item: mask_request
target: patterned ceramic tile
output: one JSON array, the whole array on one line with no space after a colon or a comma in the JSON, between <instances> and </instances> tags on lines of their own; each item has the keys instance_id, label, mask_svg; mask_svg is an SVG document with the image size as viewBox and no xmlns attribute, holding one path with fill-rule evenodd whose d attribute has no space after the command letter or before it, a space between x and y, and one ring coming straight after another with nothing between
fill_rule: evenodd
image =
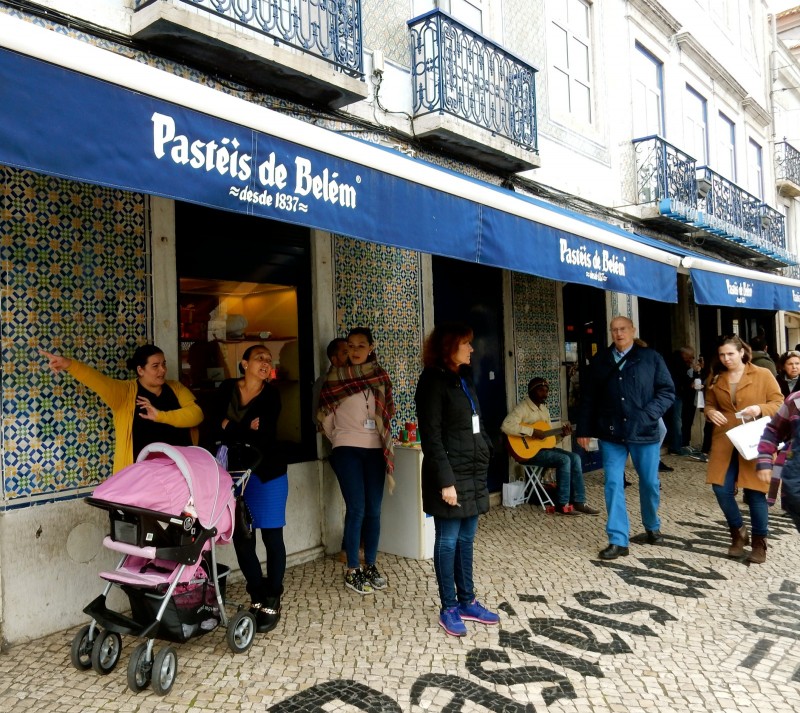
<instances>
[{"instance_id":1,"label":"patterned ceramic tile","mask_svg":"<svg viewBox=\"0 0 800 713\"><path fill-rule=\"evenodd\" d=\"M563 377L561 362L561 342L558 315L558 283L522 273L512 273L512 292L513 306L516 383L517 400L521 400L526 394L528 381L535 376L545 377L552 385L559 384ZM559 388L552 388L549 395L548 406L553 416L562 412Z\"/></svg>"},{"instance_id":2,"label":"patterned ceramic tile","mask_svg":"<svg viewBox=\"0 0 800 713\"><path fill-rule=\"evenodd\" d=\"M376 341L376 354L392 380L397 410L395 424L416 420L413 397L421 367L420 360L423 338L422 309L421 255L415 252L365 242L338 235L335 240L335 256L334 261L337 326L338 333L343 336L354 326L369 326Z\"/></svg>"},{"instance_id":3,"label":"patterned ceramic tile","mask_svg":"<svg viewBox=\"0 0 800 713\"><path fill-rule=\"evenodd\" d=\"M0 166L0 273L2 281L2 390L3 484L5 501L66 491L93 484L110 474L114 443L110 412L98 398L68 376L52 376L38 352L39 348L73 356L117 377L125 377L124 359L136 344L146 342L146 272L144 198L139 195L66 181Z\"/></svg>"}]
</instances>

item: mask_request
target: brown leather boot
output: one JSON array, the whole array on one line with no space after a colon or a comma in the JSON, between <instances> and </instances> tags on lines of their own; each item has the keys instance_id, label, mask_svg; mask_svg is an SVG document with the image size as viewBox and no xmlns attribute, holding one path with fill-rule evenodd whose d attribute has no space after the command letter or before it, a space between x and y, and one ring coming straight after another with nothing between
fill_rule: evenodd
<instances>
[{"instance_id":1,"label":"brown leather boot","mask_svg":"<svg viewBox=\"0 0 800 713\"><path fill-rule=\"evenodd\" d=\"M760 564L766 562L767 548L767 537L761 536L753 535L752 542L752 549L750 554L747 559L748 562Z\"/></svg>"},{"instance_id":2,"label":"brown leather boot","mask_svg":"<svg viewBox=\"0 0 800 713\"><path fill-rule=\"evenodd\" d=\"M750 543L749 533L746 526L742 525L740 528L730 527L731 539L731 545L729 548L727 553L729 557L740 557L744 555L744 547Z\"/></svg>"}]
</instances>

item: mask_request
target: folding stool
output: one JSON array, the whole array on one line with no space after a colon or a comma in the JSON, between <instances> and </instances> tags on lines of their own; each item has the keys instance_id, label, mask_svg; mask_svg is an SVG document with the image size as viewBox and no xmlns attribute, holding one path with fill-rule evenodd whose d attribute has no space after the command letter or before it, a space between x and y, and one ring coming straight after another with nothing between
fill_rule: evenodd
<instances>
[{"instance_id":1,"label":"folding stool","mask_svg":"<svg viewBox=\"0 0 800 713\"><path fill-rule=\"evenodd\" d=\"M522 464L523 468L525 483L523 494L523 498L525 502L529 501L531 495L535 492L540 501L542 509L546 511L550 508L555 508L555 505L550 496L542 481L542 477L546 467L527 464Z\"/></svg>"}]
</instances>

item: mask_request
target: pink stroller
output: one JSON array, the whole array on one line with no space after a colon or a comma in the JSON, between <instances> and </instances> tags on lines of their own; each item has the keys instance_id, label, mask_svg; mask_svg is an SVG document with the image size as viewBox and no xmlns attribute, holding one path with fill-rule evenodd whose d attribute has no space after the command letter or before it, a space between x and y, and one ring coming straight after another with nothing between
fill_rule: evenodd
<instances>
[{"instance_id":1,"label":"pink stroller","mask_svg":"<svg viewBox=\"0 0 800 713\"><path fill-rule=\"evenodd\" d=\"M255 630L254 615L240 606L231 618L225 612L225 593L228 568L217 564L215 544L229 542L233 535L235 504L232 479L208 451L197 447L178 447L156 442L142 450L136 463L118 472L96 488L88 503L109 512L111 533L102 542L106 548L122 553L116 569L99 574L107 583L103 593L83 609L93 620L79 631L72 641L71 663L81 671L92 667L98 674L109 674L117 664L121 653L121 634L129 634L147 639L134 649L128 666L127 683L134 692L142 691L150 682L158 695L170 692L177 673L177 653L170 645L153 654L155 638L181 643L222 626L227 627L227 642L233 653L244 653L252 646ZM127 595L131 609L130 617L107 608L106 599L112 587L117 586Z\"/></svg>"}]
</instances>

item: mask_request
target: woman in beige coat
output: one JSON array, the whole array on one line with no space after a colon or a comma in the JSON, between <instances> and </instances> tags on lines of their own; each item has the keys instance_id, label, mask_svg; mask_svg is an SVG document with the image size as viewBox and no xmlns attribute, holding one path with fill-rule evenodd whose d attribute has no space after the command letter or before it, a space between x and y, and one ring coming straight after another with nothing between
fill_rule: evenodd
<instances>
[{"instance_id":1,"label":"woman in beige coat","mask_svg":"<svg viewBox=\"0 0 800 713\"><path fill-rule=\"evenodd\" d=\"M727 552L730 557L741 557L750 539L735 497L738 488L744 488L744 500L749 505L752 533L752 550L747 561L762 564L766 559L768 527L768 506L765 498L769 487L769 475L762 477L757 473L755 460L749 461L741 457L725 433L743 422L739 417L758 418L775 414L783 402L783 397L775 377L766 369L750 364L751 348L737 336L722 338L718 350L718 363L713 366L705 397L705 415L714 425L706 482L711 484L731 532L731 546Z\"/></svg>"}]
</instances>

